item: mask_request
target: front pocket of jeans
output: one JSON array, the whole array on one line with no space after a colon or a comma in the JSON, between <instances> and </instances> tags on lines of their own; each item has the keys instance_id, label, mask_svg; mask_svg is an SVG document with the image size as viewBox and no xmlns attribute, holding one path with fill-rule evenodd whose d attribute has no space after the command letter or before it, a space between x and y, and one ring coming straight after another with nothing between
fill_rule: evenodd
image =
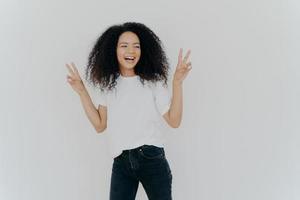
<instances>
[{"instance_id":1,"label":"front pocket of jeans","mask_svg":"<svg viewBox=\"0 0 300 200\"><path fill-rule=\"evenodd\" d=\"M164 157L164 153L163 148L154 146L152 145L147 145L140 148L140 153L142 156L143 157L147 159L151 159L162 158Z\"/></svg>"}]
</instances>

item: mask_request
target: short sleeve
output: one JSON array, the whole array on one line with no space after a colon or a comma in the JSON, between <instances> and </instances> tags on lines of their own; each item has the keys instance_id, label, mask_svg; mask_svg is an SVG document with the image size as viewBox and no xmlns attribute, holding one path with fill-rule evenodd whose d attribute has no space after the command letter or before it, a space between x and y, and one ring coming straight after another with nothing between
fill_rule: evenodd
<instances>
[{"instance_id":1,"label":"short sleeve","mask_svg":"<svg viewBox=\"0 0 300 200\"><path fill-rule=\"evenodd\" d=\"M163 115L169 110L171 103L171 95L169 90L162 82L158 82L155 84L154 91L154 96L155 102L158 112L162 115Z\"/></svg>"},{"instance_id":2,"label":"short sleeve","mask_svg":"<svg viewBox=\"0 0 300 200\"><path fill-rule=\"evenodd\" d=\"M104 89L104 91L99 90L98 101L99 104L103 106L107 106L107 93Z\"/></svg>"}]
</instances>

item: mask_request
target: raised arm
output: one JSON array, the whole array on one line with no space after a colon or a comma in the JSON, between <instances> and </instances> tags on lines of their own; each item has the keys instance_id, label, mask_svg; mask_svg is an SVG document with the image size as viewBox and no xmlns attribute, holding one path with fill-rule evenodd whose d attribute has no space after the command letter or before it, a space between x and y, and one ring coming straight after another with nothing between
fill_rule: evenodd
<instances>
[{"instance_id":1,"label":"raised arm","mask_svg":"<svg viewBox=\"0 0 300 200\"><path fill-rule=\"evenodd\" d=\"M81 79L78 71L74 63L70 63L72 65L66 64L66 66L71 74L67 75L67 80L71 86L74 90L80 97L81 102L87 117L95 129L97 133L101 133L102 132L106 129L107 125L107 111L106 107L102 106L99 105L98 109L96 108L91 99Z\"/></svg>"},{"instance_id":2,"label":"raised arm","mask_svg":"<svg viewBox=\"0 0 300 200\"><path fill-rule=\"evenodd\" d=\"M79 94L81 101L83 107L87 117L95 129L97 133L101 133L106 129L107 125L107 107L106 107L99 105L97 110L97 108L94 105L87 91L85 90Z\"/></svg>"},{"instance_id":3,"label":"raised arm","mask_svg":"<svg viewBox=\"0 0 300 200\"><path fill-rule=\"evenodd\" d=\"M173 88L172 97L171 103L169 111L164 114L163 116L166 121L170 126L174 128L178 128L180 125L182 119L183 105L183 92L182 85L183 81L192 67L191 66L191 62L186 63L191 52L190 50L188 51L183 60L182 59L182 49L181 47L178 58L178 62L172 83Z\"/></svg>"}]
</instances>

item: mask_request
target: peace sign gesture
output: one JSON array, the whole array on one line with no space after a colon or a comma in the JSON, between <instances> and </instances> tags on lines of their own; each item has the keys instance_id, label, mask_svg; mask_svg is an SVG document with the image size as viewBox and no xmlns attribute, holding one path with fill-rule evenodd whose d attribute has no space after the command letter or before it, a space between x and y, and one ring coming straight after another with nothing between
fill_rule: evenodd
<instances>
[{"instance_id":1,"label":"peace sign gesture","mask_svg":"<svg viewBox=\"0 0 300 200\"><path fill-rule=\"evenodd\" d=\"M78 71L74 63L72 61L71 65L67 64L66 65L70 74L68 75L67 76L67 80L68 82L75 91L76 92L79 94L86 89L85 88L85 87Z\"/></svg>"},{"instance_id":2,"label":"peace sign gesture","mask_svg":"<svg viewBox=\"0 0 300 200\"><path fill-rule=\"evenodd\" d=\"M191 52L191 50L188 50L187 54L185 56L183 60L182 57L182 53L183 51L181 47L180 50L178 58L178 62L174 76L173 81L177 83L182 83L185 78L190 70L192 69L191 64L191 62L187 62L190 54Z\"/></svg>"}]
</instances>

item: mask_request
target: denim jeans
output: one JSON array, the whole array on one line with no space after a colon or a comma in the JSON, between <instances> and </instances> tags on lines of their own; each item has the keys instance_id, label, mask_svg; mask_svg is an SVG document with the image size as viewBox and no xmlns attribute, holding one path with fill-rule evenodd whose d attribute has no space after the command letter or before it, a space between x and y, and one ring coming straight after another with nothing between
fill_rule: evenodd
<instances>
[{"instance_id":1,"label":"denim jeans","mask_svg":"<svg viewBox=\"0 0 300 200\"><path fill-rule=\"evenodd\" d=\"M159 147L152 145L144 145L133 149L127 150L123 150L122 154L114 158L111 177L110 194L110 200L135 200L136 194L138 187L140 181L149 199L150 200L172 200L171 190L172 182L172 175L170 167L165 155L164 147Z\"/></svg>"}]
</instances>

